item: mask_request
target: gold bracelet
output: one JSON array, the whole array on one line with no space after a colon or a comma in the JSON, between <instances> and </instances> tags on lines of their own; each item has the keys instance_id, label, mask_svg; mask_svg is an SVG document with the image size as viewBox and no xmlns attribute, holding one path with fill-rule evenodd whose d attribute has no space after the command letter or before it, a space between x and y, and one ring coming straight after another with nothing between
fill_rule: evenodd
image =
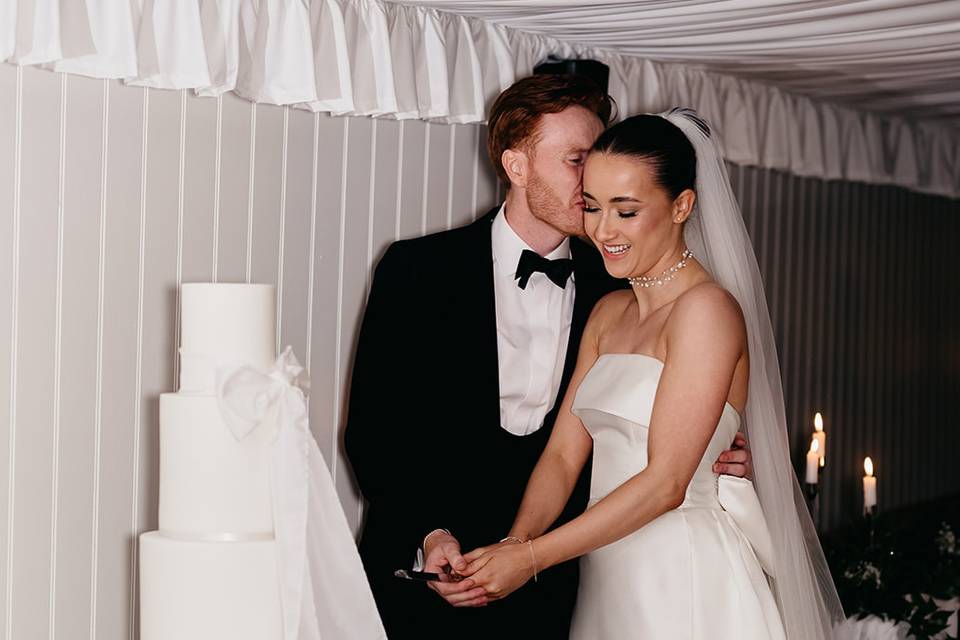
<instances>
[{"instance_id":1,"label":"gold bracelet","mask_svg":"<svg viewBox=\"0 0 960 640\"><path fill-rule=\"evenodd\" d=\"M537 563L533 545L533 539L527 541L528 546L529 544L530 554L532 559L533 567L533 577L535 582L538 582L538 578Z\"/></svg>"},{"instance_id":2,"label":"gold bracelet","mask_svg":"<svg viewBox=\"0 0 960 640\"><path fill-rule=\"evenodd\" d=\"M507 542L509 541L513 541L517 544L522 544L525 542L519 538L515 536L508 536L503 538L498 542L501 543Z\"/></svg>"}]
</instances>

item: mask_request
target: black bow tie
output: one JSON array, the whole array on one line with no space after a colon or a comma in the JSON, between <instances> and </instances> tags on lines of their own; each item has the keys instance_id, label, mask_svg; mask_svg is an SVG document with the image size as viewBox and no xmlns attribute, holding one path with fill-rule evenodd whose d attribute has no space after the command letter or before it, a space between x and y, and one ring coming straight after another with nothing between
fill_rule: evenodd
<instances>
[{"instance_id":1,"label":"black bow tie","mask_svg":"<svg viewBox=\"0 0 960 640\"><path fill-rule=\"evenodd\" d=\"M561 288L565 288L566 283L573 269L573 261L569 259L557 259L551 260L543 257L531 250L524 249L518 263L515 277L518 281L518 285L521 289L525 289L531 275L535 272L542 272L555 284Z\"/></svg>"}]
</instances>

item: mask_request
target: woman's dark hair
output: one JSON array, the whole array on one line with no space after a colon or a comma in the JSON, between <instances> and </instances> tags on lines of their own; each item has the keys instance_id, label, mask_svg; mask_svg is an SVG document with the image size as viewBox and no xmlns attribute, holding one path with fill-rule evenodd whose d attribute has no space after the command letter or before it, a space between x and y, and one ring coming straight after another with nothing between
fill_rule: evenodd
<instances>
[{"instance_id":1,"label":"woman's dark hair","mask_svg":"<svg viewBox=\"0 0 960 640\"><path fill-rule=\"evenodd\" d=\"M684 133L674 124L661 116L644 114L628 118L607 129L594 144L592 150L597 152L631 157L646 162L653 168L655 182L675 198L686 189L694 189L696 180L696 154L693 146Z\"/></svg>"}]
</instances>

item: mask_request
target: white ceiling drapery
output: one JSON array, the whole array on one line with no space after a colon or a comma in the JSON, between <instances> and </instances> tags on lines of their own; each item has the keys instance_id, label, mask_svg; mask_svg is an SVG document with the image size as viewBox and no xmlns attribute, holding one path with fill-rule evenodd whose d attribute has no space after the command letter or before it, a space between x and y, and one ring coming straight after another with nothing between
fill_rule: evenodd
<instances>
[{"instance_id":1,"label":"white ceiling drapery","mask_svg":"<svg viewBox=\"0 0 960 640\"><path fill-rule=\"evenodd\" d=\"M796 92L871 111L893 114L909 112L915 118L937 118L960 127L960 3L955 0L645 0L630 2L611 0L396 0L402 4L433 7L458 14L473 16L529 33L537 33L573 43L651 59L699 65L709 69L759 79Z\"/></svg>"},{"instance_id":2,"label":"white ceiling drapery","mask_svg":"<svg viewBox=\"0 0 960 640\"><path fill-rule=\"evenodd\" d=\"M233 91L247 99L335 113L425 119L461 123L482 121L490 99L548 55L596 58L611 66L610 90L624 114L661 110L677 104L696 108L721 132L724 155L733 162L789 171L798 175L895 185L960 198L960 130L957 126L958 69L948 65L960 48L948 40L958 33L957 0L917 4L918 23L896 34L891 23L904 20L905 0L766 2L739 0L623 3L589 0L585 2L428 0L404 4L367 0L0 0L0 60L160 88L193 89L206 96ZM842 31L835 23L816 31L816 20L799 20L796 5L805 5L810 16L849 21L858 4L872 24L830 41L827 31ZM866 83L877 91L875 104L856 82ZM862 78L853 76L858 60L869 62ZM885 35L892 43L885 59L880 49Z\"/></svg>"}]
</instances>

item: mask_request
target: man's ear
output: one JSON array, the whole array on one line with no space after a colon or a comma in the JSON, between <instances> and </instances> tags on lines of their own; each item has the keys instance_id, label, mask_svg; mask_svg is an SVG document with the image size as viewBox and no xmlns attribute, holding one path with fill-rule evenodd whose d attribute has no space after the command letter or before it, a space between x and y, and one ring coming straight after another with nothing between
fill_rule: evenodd
<instances>
[{"instance_id":1,"label":"man's ear","mask_svg":"<svg viewBox=\"0 0 960 640\"><path fill-rule=\"evenodd\" d=\"M501 158L502 166L512 186L516 187L525 188L529 177L529 158L525 152L513 149L508 149L503 151Z\"/></svg>"}]
</instances>

